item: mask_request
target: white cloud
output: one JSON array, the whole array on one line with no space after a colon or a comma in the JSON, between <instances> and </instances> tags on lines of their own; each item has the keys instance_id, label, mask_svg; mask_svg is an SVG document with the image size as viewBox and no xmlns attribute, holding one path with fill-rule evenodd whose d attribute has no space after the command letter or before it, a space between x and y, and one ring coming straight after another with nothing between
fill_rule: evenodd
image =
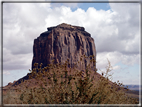
<instances>
[{"instance_id":1,"label":"white cloud","mask_svg":"<svg viewBox=\"0 0 142 107\"><path fill-rule=\"evenodd\" d=\"M78 3L51 3L52 8L64 6L70 7L70 8L74 9L78 7Z\"/></svg>"},{"instance_id":2,"label":"white cloud","mask_svg":"<svg viewBox=\"0 0 142 107\"><path fill-rule=\"evenodd\" d=\"M136 54L132 55L122 55L121 60L122 58L122 63L126 65L128 65L139 64L140 56L140 54Z\"/></svg>"},{"instance_id":3,"label":"white cloud","mask_svg":"<svg viewBox=\"0 0 142 107\"><path fill-rule=\"evenodd\" d=\"M114 65L120 62L125 65L126 65L130 66L135 64L139 64L140 56L140 54L126 55L116 51L112 52L102 52L97 54L97 65L96 63L97 67L97 68L101 69L105 67L108 63L107 59L110 61L112 66L116 66Z\"/></svg>"},{"instance_id":4,"label":"white cloud","mask_svg":"<svg viewBox=\"0 0 142 107\"><path fill-rule=\"evenodd\" d=\"M4 71L3 74L6 75L10 75L10 72L8 71Z\"/></svg>"},{"instance_id":5,"label":"white cloud","mask_svg":"<svg viewBox=\"0 0 142 107\"><path fill-rule=\"evenodd\" d=\"M32 53L26 54L22 53L24 54L19 54L15 55L10 52L10 50L8 50L5 48L3 48L3 53L4 51L3 56L3 69L6 70L11 70L22 69L29 70L27 69L31 68L32 57Z\"/></svg>"},{"instance_id":6,"label":"white cloud","mask_svg":"<svg viewBox=\"0 0 142 107\"><path fill-rule=\"evenodd\" d=\"M113 70L119 70L120 68L120 66L115 66L114 65Z\"/></svg>"}]
</instances>

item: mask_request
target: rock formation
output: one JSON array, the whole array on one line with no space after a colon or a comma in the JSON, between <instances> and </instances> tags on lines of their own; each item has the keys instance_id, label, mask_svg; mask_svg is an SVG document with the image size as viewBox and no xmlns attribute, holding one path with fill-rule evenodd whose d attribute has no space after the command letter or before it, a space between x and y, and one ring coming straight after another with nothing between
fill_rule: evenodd
<instances>
[{"instance_id":1,"label":"rock formation","mask_svg":"<svg viewBox=\"0 0 142 107\"><path fill-rule=\"evenodd\" d=\"M80 61L80 57L85 54L87 56L94 55L95 60L96 58L96 50L94 42L94 40L89 33L85 31L84 27L74 26L68 24L62 23L62 24L52 27L47 28L48 31L41 33L39 37L36 37L38 38L34 40L33 51L32 70L34 67L34 63L38 63L38 64L42 63L43 64L42 67L44 67L51 63L52 60L54 60L54 63L63 63L68 59L69 59L70 67L73 67L76 62ZM85 60L83 65L79 64L77 65L79 69L81 66L86 67L90 60L90 58L89 58Z\"/></svg>"},{"instance_id":2,"label":"rock formation","mask_svg":"<svg viewBox=\"0 0 142 107\"><path fill-rule=\"evenodd\" d=\"M44 67L51 63L52 60L54 60L54 63L64 63L68 58L69 60L70 66L68 67L74 67L75 63L79 61L82 55L91 56L89 55L94 55L94 59L96 60L96 50L94 42L94 40L89 33L85 31L84 27L74 26L67 24L63 23L59 25L54 27L47 28L48 31L41 33L39 37L36 37L38 38L34 40L33 51L32 70L34 67L34 63L40 63L44 64L41 66ZM91 58L90 57L86 58L87 59L82 58L82 61L84 61L84 64L80 63L77 64L78 69L86 67L89 63ZM27 74L27 75L21 78L12 84L12 86L14 86L20 83L24 80L29 80L29 77L30 73ZM93 66L92 67L93 71L97 64L94 63L95 67ZM10 85L9 83L8 87Z\"/></svg>"}]
</instances>

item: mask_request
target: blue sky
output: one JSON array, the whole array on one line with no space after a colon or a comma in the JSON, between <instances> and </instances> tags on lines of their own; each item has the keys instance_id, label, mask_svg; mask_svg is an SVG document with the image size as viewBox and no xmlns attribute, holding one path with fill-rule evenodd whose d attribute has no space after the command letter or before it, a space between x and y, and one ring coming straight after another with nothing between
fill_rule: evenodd
<instances>
[{"instance_id":1,"label":"blue sky","mask_svg":"<svg viewBox=\"0 0 142 107\"><path fill-rule=\"evenodd\" d=\"M89 7L93 7L97 10L102 10L100 9L105 10L109 10L110 8L109 3L81 3L80 2L79 7L86 11Z\"/></svg>"},{"instance_id":2,"label":"blue sky","mask_svg":"<svg viewBox=\"0 0 142 107\"><path fill-rule=\"evenodd\" d=\"M128 4L118 3L120 4L114 3L71 3L59 4L55 3L53 4L48 3L46 4L44 3L40 4L36 3L25 4L27 3L22 4L22 3L18 4L14 3L10 4L11 3L4 3L3 6L3 59L4 59L3 63L4 67L3 72L3 85L7 85L9 81L10 83L24 76L29 72L28 69L30 69L33 55L32 51L33 45L33 40L39 36L42 32L46 31L47 27L55 26L62 23L66 23L78 26L83 26L87 32L89 32L94 39L96 47L97 53L97 68L104 71L107 64L107 57L115 70L112 71L113 75L113 81L119 81L125 84L133 84L138 85L140 81L140 61L139 63L140 55L140 29L139 25L140 17L139 13L140 9L139 4ZM100 71L97 72L101 73Z\"/></svg>"},{"instance_id":3,"label":"blue sky","mask_svg":"<svg viewBox=\"0 0 142 107\"><path fill-rule=\"evenodd\" d=\"M110 8L109 3L79 3L76 5L71 7L72 11L74 11L78 8L80 8L86 11L89 7L93 7L97 10L102 10L100 9L105 10L109 10ZM60 4L60 5L64 5L66 3L64 3ZM53 3L52 3L53 5L57 3ZM56 4L58 4L59 5L59 3ZM71 3L70 2L70 4L71 4Z\"/></svg>"}]
</instances>

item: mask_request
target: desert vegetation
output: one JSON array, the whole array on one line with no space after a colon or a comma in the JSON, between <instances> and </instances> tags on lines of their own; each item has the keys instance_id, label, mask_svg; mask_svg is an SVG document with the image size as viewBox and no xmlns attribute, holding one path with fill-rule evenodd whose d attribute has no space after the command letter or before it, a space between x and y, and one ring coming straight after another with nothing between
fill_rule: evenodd
<instances>
[{"instance_id":1,"label":"desert vegetation","mask_svg":"<svg viewBox=\"0 0 142 107\"><path fill-rule=\"evenodd\" d=\"M35 68L32 70L28 70L30 71L29 76L30 79L35 79L35 82L36 86L31 86L25 83L28 81L23 81L23 82L19 84L23 84L22 89L18 89L14 90L10 89L7 93L3 95L3 103L6 104L137 104L139 103L137 99L133 98L132 98L125 93L127 90L123 88L123 84L119 83L119 81L112 83L111 80L112 75L110 73L112 69L112 67L109 61L108 62L108 66L106 67L106 71L99 75L96 68L94 68L95 70L96 71L92 70L91 65L95 64L95 61L94 56L90 56L90 63L87 67L80 70L75 65L74 68L70 68L69 58L64 64L54 64L54 60L46 67L42 68L42 62L38 68L38 63L34 64ZM87 56L83 55L80 59L81 62L84 63L84 58L88 58ZM78 61L76 64L77 65Z\"/></svg>"}]
</instances>

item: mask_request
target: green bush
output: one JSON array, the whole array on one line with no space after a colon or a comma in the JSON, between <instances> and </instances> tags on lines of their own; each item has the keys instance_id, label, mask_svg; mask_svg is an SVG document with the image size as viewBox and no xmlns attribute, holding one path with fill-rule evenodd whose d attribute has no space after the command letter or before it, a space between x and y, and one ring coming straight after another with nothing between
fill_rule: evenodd
<instances>
[{"instance_id":1,"label":"green bush","mask_svg":"<svg viewBox=\"0 0 142 107\"><path fill-rule=\"evenodd\" d=\"M26 104L138 104L137 100L130 97L126 95L122 84L118 82L113 84L110 80L112 75L109 74L112 69L110 62L108 60L108 65L106 68L106 72L104 72L100 75L94 71L92 70L91 65L94 64L95 60L93 56L90 56L92 60L90 60L90 64L84 69L80 70L76 67L72 68L68 68L69 63L68 60L63 64L53 64L54 61L46 67L42 68L42 64L40 64L40 68L38 68L38 63L34 64L35 68L32 70L30 70L30 73L29 78L35 78L37 81L38 87L31 87L25 86L22 91L19 97L19 103ZM84 55L80 59L84 58L88 58ZM83 62L84 64L83 60L79 60Z\"/></svg>"}]
</instances>

